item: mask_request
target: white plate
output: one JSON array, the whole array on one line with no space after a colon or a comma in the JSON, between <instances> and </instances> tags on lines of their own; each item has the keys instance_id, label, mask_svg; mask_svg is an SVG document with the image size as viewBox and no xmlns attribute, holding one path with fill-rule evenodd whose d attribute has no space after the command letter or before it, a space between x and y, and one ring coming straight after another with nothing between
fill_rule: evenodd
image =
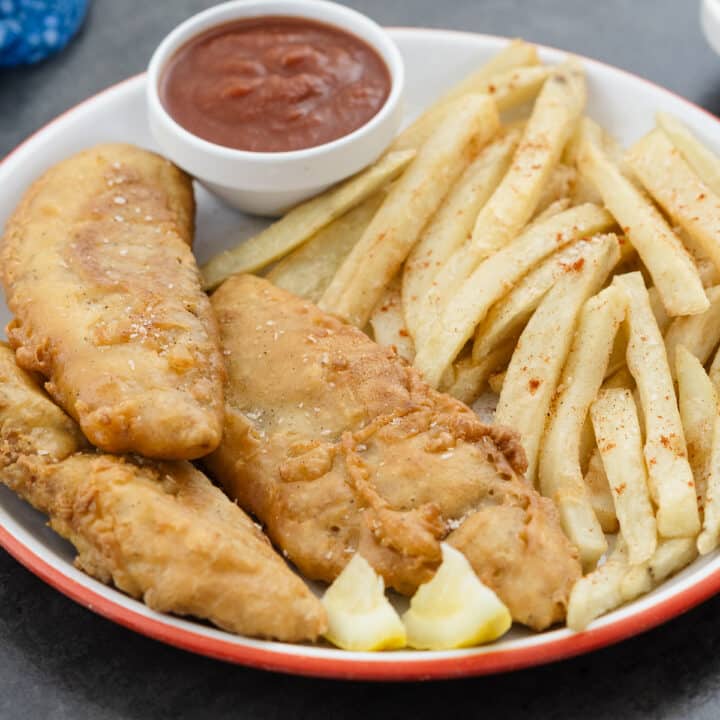
<instances>
[{"instance_id":1,"label":"white plate","mask_svg":"<svg viewBox=\"0 0 720 720\"><path fill-rule=\"evenodd\" d=\"M493 645L465 650L438 652L349 653L335 649L259 641L231 635L199 623L156 613L125 595L90 578L72 566L74 550L45 526L45 518L4 488L0 486L0 543L26 566L70 597L111 619L147 635L196 652L244 664L301 674L374 679L411 679L447 677L497 672L549 661L595 649L643 631L681 613L720 590L720 554L704 557L650 594L596 621L587 631L577 634L561 629L535 635L517 628ZM138 76L104 91L56 119L11 153L0 166L0 225L4 223L30 183L49 166L80 149L105 141L123 141L154 148L145 117L144 76ZM589 83L589 113L627 145L651 128L655 111L662 110L676 114L716 150L720 149L720 124L711 114L644 80L589 59L585 62ZM409 119L451 84L479 65L508 41L498 37L421 29L397 29L392 31L407 64L407 115ZM200 261L256 230L262 223L228 210L199 187L196 251ZM557 63L564 55L559 50L541 49L543 60ZM0 305L0 320L3 324L11 318L5 305Z\"/></svg>"}]
</instances>

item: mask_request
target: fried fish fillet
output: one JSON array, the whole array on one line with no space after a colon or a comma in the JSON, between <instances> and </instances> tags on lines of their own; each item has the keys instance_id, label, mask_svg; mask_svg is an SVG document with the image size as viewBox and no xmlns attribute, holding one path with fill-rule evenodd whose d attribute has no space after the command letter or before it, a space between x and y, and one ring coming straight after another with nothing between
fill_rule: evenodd
<instances>
[{"instance_id":1,"label":"fried fish fillet","mask_svg":"<svg viewBox=\"0 0 720 720\"><path fill-rule=\"evenodd\" d=\"M467 406L427 386L417 372L388 349L376 345L365 334L259 278L239 275L226 281L212 296L229 371L224 436L219 449L203 460L231 495L263 522L270 537L307 577L331 582L357 550L384 576L386 583L406 595L431 578L441 559L440 541L446 539L466 555L480 578L498 593L517 621L539 630L563 619L570 589L581 573L577 554L561 530L555 507L524 480L525 458L515 432L484 425Z\"/></svg>"},{"instance_id":2,"label":"fried fish fillet","mask_svg":"<svg viewBox=\"0 0 720 720\"><path fill-rule=\"evenodd\" d=\"M99 454L90 448L76 424L41 391L31 376L17 367L11 350L0 345L0 480L49 517L51 527L74 545L78 552L75 564L89 574L139 599L155 610L200 617L232 632L291 641L314 640L327 626L322 604L285 564L256 525L199 471L186 461L162 462Z\"/></svg>"},{"instance_id":3,"label":"fried fish fillet","mask_svg":"<svg viewBox=\"0 0 720 720\"><path fill-rule=\"evenodd\" d=\"M194 209L191 179L159 155L126 144L102 145L80 153L51 168L29 189L8 224L0 248L2 278L10 310L16 315L6 331L21 367L42 373L48 380L46 390L77 422L93 444L109 452L136 452L151 458L190 459L205 455L219 444L222 420L222 359L218 353L217 328L207 298L200 288L199 275L191 249Z\"/></svg>"}]
</instances>

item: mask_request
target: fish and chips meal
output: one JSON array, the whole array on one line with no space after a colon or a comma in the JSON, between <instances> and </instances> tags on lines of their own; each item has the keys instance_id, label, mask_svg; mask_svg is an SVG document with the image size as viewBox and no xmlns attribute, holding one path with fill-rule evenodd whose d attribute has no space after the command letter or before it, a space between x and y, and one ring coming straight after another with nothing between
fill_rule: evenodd
<instances>
[{"instance_id":1,"label":"fish and chips meal","mask_svg":"<svg viewBox=\"0 0 720 720\"><path fill-rule=\"evenodd\" d=\"M0 246L2 282L12 317L0 355L0 476L4 484L49 517L51 527L75 546L77 567L159 611L192 616L234 633L291 642L330 642L345 650L446 649L492 642L516 623L538 632L561 624L580 632L598 617L650 591L720 543L720 160L674 117L658 113L656 126L627 150L586 114L586 80L578 60L543 66L533 45L516 40L417 117L366 169L293 208L254 237L238 240L199 269L193 254L194 200L191 177L159 155L124 143L94 146L53 166L30 187L7 225ZM252 115L251 88L237 87L242 113ZM257 44L250 24L243 43ZM170 81L168 94L186 92Z\"/></svg>"}]
</instances>

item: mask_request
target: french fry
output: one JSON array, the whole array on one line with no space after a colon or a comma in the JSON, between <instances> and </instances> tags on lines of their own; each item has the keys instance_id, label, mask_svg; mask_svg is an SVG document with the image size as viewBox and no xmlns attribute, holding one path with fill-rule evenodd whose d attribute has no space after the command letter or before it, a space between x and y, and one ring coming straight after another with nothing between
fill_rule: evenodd
<instances>
[{"instance_id":1,"label":"french fry","mask_svg":"<svg viewBox=\"0 0 720 720\"><path fill-rule=\"evenodd\" d=\"M710 304L708 310L701 314L675 318L670 324L665 333L665 344L672 377L676 380L675 357L676 348L680 345L684 346L704 365L720 341L720 285L705 290Z\"/></svg>"},{"instance_id":2,"label":"french fry","mask_svg":"<svg viewBox=\"0 0 720 720\"><path fill-rule=\"evenodd\" d=\"M493 75L481 91L493 98L500 112L506 112L533 100L541 90L550 73L550 69L545 66L528 66L518 68Z\"/></svg>"},{"instance_id":3,"label":"french fry","mask_svg":"<svg viewBox=\"0 0 720 720\"><path fill-rule=\"evenodd\" d=\"M499 368L506 366L515 348L515 340L511 339L486 355L480 362L475 363L471 357L462 358L452 365L443 377L440 389L470 406L483 392L491 374Z\"/></svg>"},{"instance_id":4,"label":"french fry","mask_svg":"<svg viewBox=\"0 0 720 720\"><path fill-rule=\"evenodd\" d=\"M600 145L607 152L604 142L604 137L600 126L584 115L577 124L575 130L565 146L561 161L577 169L580 144L584 136L593 131L593 140ZM602 205L603 199L595 186L584 173L578 171L572 194L573 204L582 204L587 202ZM598 132L594 131L597 126Z\"/></svg>"},{"instance_id":5,"label":"french fry","mask_svg":"<svg viewBox=\"0 0 720 720\"><path fill-rule=\"evenodd\" d=\"M409 127L399 134L391 146L390 151L410 148L417 149L426 141L447 118L456 101L466 95L481 93L492 95L499 110L507 109L514 104L519 104L530 98L536 85L535 93L539 90L547 76L544 68L540 68L541 72L537 72L539 62L536 47L519 39L510 43L499 53L473 73L466 77L420 115ZM521 78L514 74L522 68L523 72ZM528 75L527 70L535 71Z\"/></svg>"},{"instance_id":6,"label":"french fry","mask_svg":"<svg viewBox=\"0 0 720 720\"><path fill-rule=\"evenodd\" d=\"M413 360L415 352L412 340L405 326L405 321L402 308L399 277L396 277L382 296L380 301L371 314L369 321L372 328L375 342L384 346L394 346L398 354L409 362Z\"/></svg>"},{"instance_id":7,"label":"french fry","mask_svg":"<svg viewBox=\"0 0 720 720\"><path fill-rule=\"evenodd\" d=\"M484 319L476 329L472 356L477 359L483 356L511 336L518 334L527 322L548 290L554 285L561 276L582 265L595 240L587 240L581 239L566 246L551 255L534 268L515 284L508 294L492 306Z\"/></svg>"},{"instance_id":8,"label":"french fry","mask_svg":"<svg viewBox=\"0 0 720 720\"><path fill-rule=\"evenodd\" d=\"M232 274L256 271L287 254L310 239L316 233L331 222L376 193L382 186L403 172L416 155L414 149L385 154L377 162L350 178L292 209L284 216L257 235L243 242L234 248L220 253L207 262L202 268L203 286L204 290L212 290Z\"/></svg>"},{"instance_id":9,"label":"french fry","mask_svg":"<svg viewBox=\"0 0 720 720\"><path fill-rule=\"evenodd\" d=\"M619 329L609 363L606 377L609 378L625 366L628 337L628 332L627 325L623 324ZM648 288L648 294L653 313L661 333L665 333L671 322L671 318L666 313L658 292L655 287ZM623 383L623 387L628 386Z\"/></svg>"},{"instance_id":10,"label":"french fry","mask_svg":"<svg viewBox=\"0 0 720 720\"><path fill-rule=\"evenodd\" d=\"M497 407L495 419L497 423L513 427L519 432L528 462L527 480L534 484L540 446L551 401L555 393L563 366L570 350L575 328L582 306L602 285L620 257L617 240L614 235L608 235L603 242L595 244L593 251L581 268L563 276L545 296L524 330L509 365Z\"/></svg>"},{"instance_id":11,"label":"french fry","mask_svg":"<svg viewBox=\"0 0 720 720\"><path fill-rule=\"evenodd\" d=\"M598 145L616 165L620 166L620 170L624 173L628 170L624 163L625 152L621 144L599 124L588 116L584 115L581 119L564 149L561 162L572 167L577 167L581 147L586 138Z\"/></svg>"},{"instance_id":12,"label":"french fry","mask_svg":"<svg viewBox=\"0 0 720 720\"><path fill-rule=\"evenodd\" d=\"M577 168L579 151L584 137L589 136L625 174L627 168L624 163L624 149L615 139L597 123L587 116L583 116L571 138L568 142L563 153L562 162ZM576 176L571 197L574 205L586 202L593 202L597 204L602 204L603 200L595 186L584 173L578 172Z\"/></svg>"},{"instance_id":13,"label":"french fry","mask_svg":"<svg viewBox=\"0 0 720 720\"><path fill-rule=\"evenodd\" d=\"M592 451L584 479L592 507L604 533L616 533L619 528L615 507L607 476L598 450L596 446Z\"/></svg>"},{"instance_id":14,"label":"french fry","mask_svg":"<svg viewBox=\"0 0 720 720\"><path fill-rule=\"evenodd\" d=\"M547 181L558 161L563 148L574 129L585 102L586 93L584 74L578 62L569 61L554 68L536 102L509 170L477 217L470 242L457 250L437 274L428 299L429 309L445 304L455 288L471 274L480 262L515 238L535 212Z\"/></svg>"},{"instance_id":15,"label":"french fry","mask_svg":"<svg viewBox=\"0 0 720 720\"><path fill-rule=\"evenodd\" d=\"M711 188L716 195L720 195L720 159L696 138L692 132L685 125L672 115L659 111L656 116L657 124L668 137L673 144L681 153L701 180Z\"/></svg>"},{"instance_id":16,"label":"french fry","mask_svg":"<svg viewBox=\"0 0 720 720\"><path fill-rule=\"evenodd\" d=\"M593 510L583 478L580 460L580 438L588 411L602 383L617 330L625 316L626 302L622 292L611 286L586 301L580 312L574 337L561 375L557 393L553 401L540 447L538 469L539 488L542 494L552 499L559 512L561 524L567 536L578 549L583 567L591 570L607 549L607 544L599 522Z\"/></svg>"},{"instance_id":17,"label":"french fry","mask_svg":"<svg viewBox=\"0 0 720 720\"><path fill-rule=\"evenodd\" d=\"M698 501L703 507L710 467L714 423L718 412L718 398L712 383L698 358L683 345L679 345L675 348L678 389L678 404L683 427L685 433L689 462L694 476Z\"/></svg>"},{"instance_id":18,"label":"french fry","mask_svg":"<svg viewBox=\"0 0 720 720\"><path fill-rule=\"evenodd\" d=\"M673 231L681 241L688 251L698 267L698 272L700 272L700 264L706 262L711 263L716 273L718 272L716 266L707 255L704 248L693 235L688 234L683 227L675 223L672 227Z\"/></svg>"},{"instance_id":19,"label":"french fry","mask_svg":"<svg viewBox=\"0 0 720 720\"><path fill-rule=\"evenodd\" d=\"M425 228L419 240L410 253L405 263L402 284L402 297L406 323L414 338L418 321L418 313L422 312L425 296L435 274L453 252L466 241L472 229L476 216L507 170L520 137L519 128L505 133L481 150L452 188L441 206Z\"/></svg>"},{"instance_id":20,"label":"french fry","mask_svg":"<svg viewBox=\"0 0 720 720\"><path fill-rule=\"evenodd\" d=\"M564 197L556 200L539 212L535 214L530 222L526 227L526 229L539 222L543 222L551 217L564 211L571 207L573 203L569 197Z\"/></svg>"},{"instance_id":21,"label":"french fry","mask_svg":"<svg viewBox=\"0 0 720 720\"><path fill-rule=\"evenodd\" d=\"M397 273L426 223L438 208L452 183L460 176L467 164L470 147L473 143L484 144L496 133L499 121L493 101L484 96L471 95L464 98L454 113L421 148L416 159L393 187L361 238L344 261L330 283L318 304L322 309L332 313L359 327L363 327L388 282Z\"/></svg>"},{"instance_id":22,"label":"french fry","mask_svg":"<svg viewBox=\"0 0 720 720\"><path fill-rule=\"evenodd\" d=\"M563 163L559 163L553 169L542 192L538 201L534 216L538 216L542 213L549 207L561 199L569 199L572 193L577 177L577 170L573 167Z\"/></svg>"},{"instance_id":23,"label":"french fry","mask_svg":"<svg viewBox=\"0 0 720 720\"><path fill-rule=\"evenodd\" d=\"M629 562L636 565L650 560L657 547L657 527L648 487L647 474L643 453L643 444L636 406L630 391L623 389L601 391L590 410L598 448L611 491L620 530L626 542Z\"/></svg>"},{"instance_id":24,"label":"french fry","mask_svg":"<svg viewBox=\"0 0 720 720\"><path fill-rule=\"evenodd\" d=\"M646 436L644 452L649 478L649 487L657 509L656 519L659 534L664 537L687 537L696 535L700 530L695 486L687 455L686 445L663 339L653 315L646 287L639 272L614 277L613 282L626 293L628 300L627 320L630 332L627 353L627 366L637 385L642 407Z\"/></svg>"},{"instance_id":25,"label":"french fry","mask_svg":"<svg viewBox=\"0 0 720 720\"><path fill-rule=\"evenodd\" d=\"M578 158L579 170L594 183L601 195L605 204L621 226L638 253L651 275L669 315L688 315L704 312L709 304L696 268L688 252L651 202L622 173L592 138L592 133L586 133L581 143Z\"/></svg>"},{"instance_id":26,"label":"french fry","mask_svg":"<svg viewBox=\"0 0 720 720\"><path fill-rule=\"evenodd\" d=\"M704 509L703 528L697 540L697 550L704 555L717 548L720 541L720 417L716 414L713 420L711 449L708 470Z\"/></svg>"},{"instance_id":27,"label":"french fry","mask_svg":"<svg viewBox=\"0 0 720 720\"><path fill-rule=\"evenodd\" d=\"M620 584L620 592L623 602L627 602L651 590L672 575L681 570L692 562L697 556L697 550L694 538L672 538L658 541L657 549L650 560L642 564L629 567Z\"/></svg>"},{"instance_id":28,"label":"french fry","mask_svg":"<svg viewBox=\"0 0 720 720\"><path fill-rule=\"evenodd\" d=\"M567 616L567 626L574 631L582 631L595 619L621 605L626 601L621 592L622 583L628 569L627 550L621 536L618 536L614 549L604 564L589 574L577 580L571 591L568 603Z\"/></svg>"},{"instance_id":29,"label":"french fry","mask_svg":"<svg viewBox=\"0 0 720 720\"><path fill-rule=\"evenodd\" d=\"M570 209L530 228L513 242L484 261L461 286L437 319L431 315L425 316L426 325L422 328L418 326L415 363L430 384L436 387L443 373L473 334L476 325L484 319L491 306L500 299L539 261L554 251L573 241L603 231L612 225L612 218L602 209L591 204Z\"/></svg>"},{"instance_id":30,"label":"french fry","mask_svg":"<svg viewBox=\"0 0 720 720\"><path fill-rule=\"evenodd\" d=\"M317 302L347 255L360 238L386 196L381 190L367 199L317 232L311 239L278 262L266 276L274 284L312 302Z\"/></svg>"},{"instance_id":31,"label":"french fry","mask_svg":"<svg viewBox=\"0 0 720 720\"><path fill-rule=\"evenodd\" d=\"M686 231L700 246L720 271L720 197L698 177L664 132L655 129L633 145L628 154L628 162L644 187L672 219Z\"/></svg>"}]
</instances>

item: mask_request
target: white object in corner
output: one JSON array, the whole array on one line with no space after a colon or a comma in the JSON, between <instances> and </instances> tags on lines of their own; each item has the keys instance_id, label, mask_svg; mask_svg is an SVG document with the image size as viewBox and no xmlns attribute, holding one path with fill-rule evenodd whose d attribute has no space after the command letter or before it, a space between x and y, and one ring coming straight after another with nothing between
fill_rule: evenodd
<instances>
[{"instance_id":1,"label":"white object in corner","mask_svg":"<svg viewBox=\"0 0 720 720\"><path fill-rule=\"evenodd\" d=\"M713 49L720 54L720 0L703 0L701 7L701 24L706 38Z\"/></svg>"}]
</instances>

